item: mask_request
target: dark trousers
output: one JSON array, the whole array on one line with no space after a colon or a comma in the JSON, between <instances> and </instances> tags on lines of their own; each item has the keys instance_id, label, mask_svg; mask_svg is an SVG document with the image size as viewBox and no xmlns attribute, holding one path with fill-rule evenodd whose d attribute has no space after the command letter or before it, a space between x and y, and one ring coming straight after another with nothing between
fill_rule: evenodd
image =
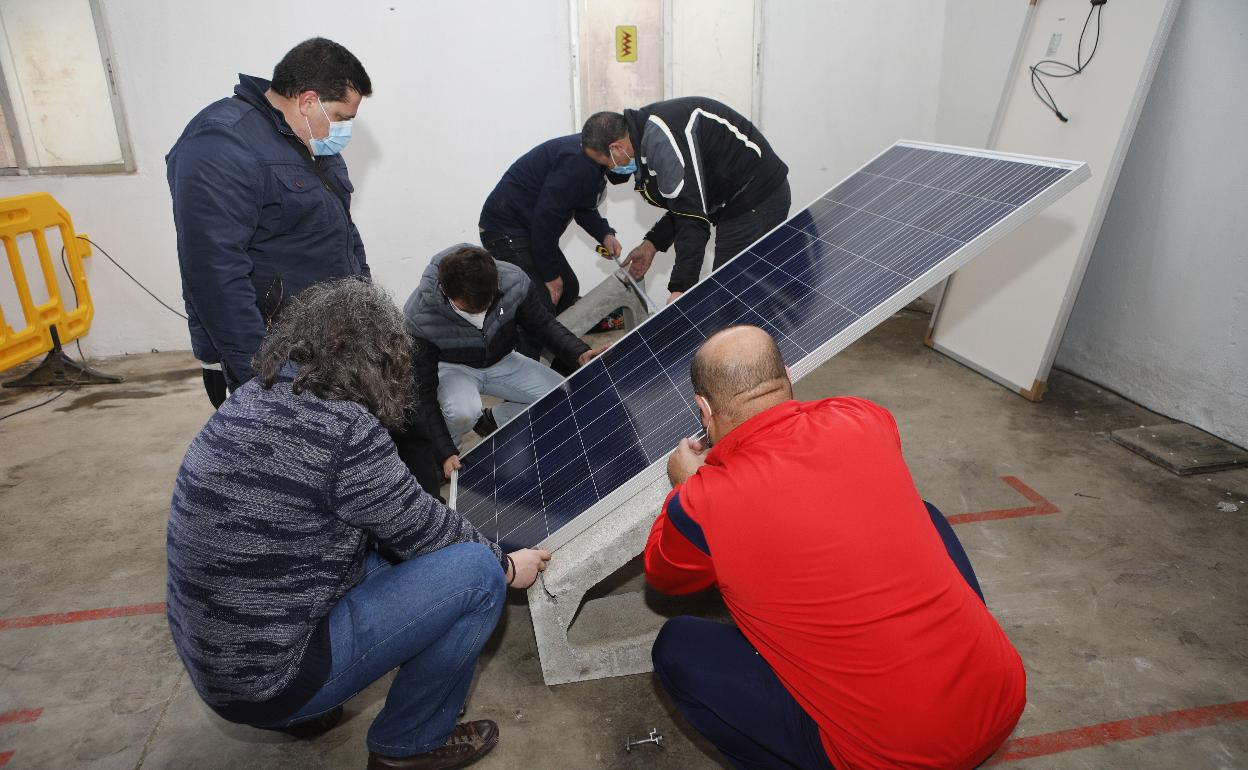
<instances>
[{"instance_id":1,"label":"dark trousers","mask_svg":"<svg viewBox=\"0 0 1248 770\"><path fill-rule=\"evenodd\" d=\"M713 268L717 269L788 218L791 201L791 191L786 178L775 190L752 209L740 215L717 222L715 229L715 246L713 262Z\"/></svg>"},{"instance_id":2,"label":"dark trousers","mask_svg":"<svg viewBox=\"0 0 1248 770\"><path fill-rule=\"evenodd\" d=\"M550 294L536 268L527 238L482 230L481 234L482 246L497 260L507 262L520 267L537 287L539 297L545 306L556 316L573 305L579 298L579 280L562 252L558 252L559 276L563 282L563 292L557 305L551 301ZM541 342L519 327L516 350L529 358L540 359L542 348ZM586 330L572 330L577 334Z\"/></svg>"},{"instance_id":3,"label":"dark trousers","mask_svg":"<svg viewBox=\"0 0 1248 770\"><path fill-rule=\"evenodd\" d=\"M655 641L652 652L655 674L686 720L721 751L735 766L742 768L832 768L822 745L818 726L784 687L771 668L737 628L703 618L680 616L666 622ZM932 504L927 504L929 515L958 570L982 600L982 593L962 546L942 514Z\"/></svg>"},{"instance_id":4,"label":"dark trousers","mask_svg":"<svg viewBox=\"0 0 1248 770\"><path fill-rule=\"evenodd\" d=\"M442 481L442 459L437 456L432 442L409 420L403 429L392 431L391 436L395 443L399 456L422 488L436 498L440 499L440 489Z\"/></svg>"},{"instance_id":5,"label":"dark trousers","mask_svg":"<svg viewBox=\"0 0 1248 770\"><path fill-rule=\"evenodd\" d=\"M214 409L218 409L224 402L228 395L226 378L223 371L219 369L210 369L205 366L201 370L206 393Z\"/></svg>"}]
</instances>

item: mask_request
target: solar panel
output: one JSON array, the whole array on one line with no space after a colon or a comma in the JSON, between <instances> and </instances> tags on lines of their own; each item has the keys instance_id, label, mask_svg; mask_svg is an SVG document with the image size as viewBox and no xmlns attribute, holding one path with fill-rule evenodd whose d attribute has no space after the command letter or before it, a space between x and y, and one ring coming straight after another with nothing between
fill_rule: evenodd
<instances>
[{"instance_id":1,"label":"solar panel","mask_svg":"<svg viewBox=\"0 0 1248 770\"><path fill-rule=\"evenodd\" d=\"M681 438L701 431L688 375L690 359L703 340L726 325L757 324L774 336L796 381L948 275L990 244L1090 176L1086 164L912 142L898 142L682 295L463 456L457 487L457 510L506 550L524 547L558 548L664 473L666 457Z\"/></svg>"}]
</instances>

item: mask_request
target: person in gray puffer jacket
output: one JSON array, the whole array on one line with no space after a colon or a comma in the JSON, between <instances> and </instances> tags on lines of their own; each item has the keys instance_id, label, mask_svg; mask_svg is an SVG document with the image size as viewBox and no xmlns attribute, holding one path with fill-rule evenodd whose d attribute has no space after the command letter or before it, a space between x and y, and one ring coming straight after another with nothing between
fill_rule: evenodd
<instances>
[{"instance_id":1,"label":"person in gray puffer jacket","mask_svg":"<svg viewBox=\"0 0 1248 770\"><path fill-rule=\"evenodd\" d=\"M436 254L404 307L409 331L415 339L414 371L418 393L416 413L410 417L407 431L427 437L445 478L460 467L458 441L470 428L484 435L518 415L527 406L563 382L563 376L516 351L518 327L554 353L555 357L573 368L583 365L606 348L592 349L556 320L537 295L539 289L518 266L496 262L486 250L463 242ZM504 402L489 411L482 406L481 394L499 396Z\"/></svg>"}]
</instances>

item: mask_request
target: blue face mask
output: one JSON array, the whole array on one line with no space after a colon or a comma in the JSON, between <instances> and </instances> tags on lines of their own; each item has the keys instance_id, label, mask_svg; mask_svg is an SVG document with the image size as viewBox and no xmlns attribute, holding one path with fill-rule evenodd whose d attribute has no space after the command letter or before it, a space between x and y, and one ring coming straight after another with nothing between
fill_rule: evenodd
<instances>
[{"instance_id":1,"label":"blue face mask","mask_svg":"<svg viewBox=\"0 0 1248 770\"><path fill-rule=\"evenodd\" d=\"M326 137L319 139L312 136L312 130L306 116L305 119L309 132L311 152L315 156L326 156L338 154L348 145L352 131L352 121L331 121L323 105L318 97L318 103L329 124L329 132Z\"/></svg>"},{"instance_id":2,"label":"blue face mask","mask_svg":"<svg viewBox=\"0 0 1248 770\"><path fill-rule=\"evenodd\" d=\"M623 165L610 167L612 173L624 175L629 175L637 171L636 157L628 159L627 163ZM614 152L612 148L608 147L610 159L614 164L615 161Z\"/></svg>"}]
</instances>

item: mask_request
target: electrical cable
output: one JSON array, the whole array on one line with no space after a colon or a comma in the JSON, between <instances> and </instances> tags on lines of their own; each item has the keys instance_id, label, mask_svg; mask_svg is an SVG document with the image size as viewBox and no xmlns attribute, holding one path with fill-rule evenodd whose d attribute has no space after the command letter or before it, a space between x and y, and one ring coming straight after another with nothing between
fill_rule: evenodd
<instances>
[{"instance_id":1,"label":"electrical cable","mask_svg":"<svg viewBox=\"0 0 1248 770\"><path fill-rule=\"evenodd\" d=\"M187 320L187 316L173 308L162 300L131 274L114 259L109 255L107 251L90 239L79 234L77 237L87 242L97 249L111 262L132 281L142 289L157 302L168 310L184 320Z\"/></svg>"},{"instance_id":2,"label":"electrical cable","mask_svg":"<svg viewBox=\"0 0 1248 770\"><path fill-rule=\"evenodd\" d=\"M1069 118L1060 111L1052 94L1043 79L1047 77L1052 78L1068 78L1081 74L1092 61L1099 46L1102 25L1101 13L1107 0L1091 0L1091 7L1083 25L1077 46L1075 66L1051 59L1042 59L1029 67L1031 86L1038 99L1063 123L1068 122ZM1094 14L1096 18L1096 30L1092 48L1086 61L1082 58L1082 49L1088 28ZM1043 69L1044 65L1050 65L1050 69Z\"/></svg>"},{"instance_id":3,"label":"electrical cable","mask_svg":"<svg viewBox=\"0 0 1248 770\"><path fill-rule=\"evenodd\" d=\"M0 416L0 422L23 413L39 408L56 400L75 387L85 372L85 370L79 372L73 381L58 393L42 402L16 410L10 413Z\"/></svg>"},{"instance_id":4,"label":"electrical cable","mask_svg":"<svg viewBox=\"0 0 1248 770\"><path fill-rule=\"evenodd\" d=\"M64 245L61 246L60 259L62 263L63 269L69 281L72 292L73 290L75 301L75 307L79 306L79 299L73 277L68 268L66 258L66 253ZM80 360L86 366L85 355L84 356L81 346L80 338L75 340L75 344L77 348Z\"/></svg>"}]
</instances>

